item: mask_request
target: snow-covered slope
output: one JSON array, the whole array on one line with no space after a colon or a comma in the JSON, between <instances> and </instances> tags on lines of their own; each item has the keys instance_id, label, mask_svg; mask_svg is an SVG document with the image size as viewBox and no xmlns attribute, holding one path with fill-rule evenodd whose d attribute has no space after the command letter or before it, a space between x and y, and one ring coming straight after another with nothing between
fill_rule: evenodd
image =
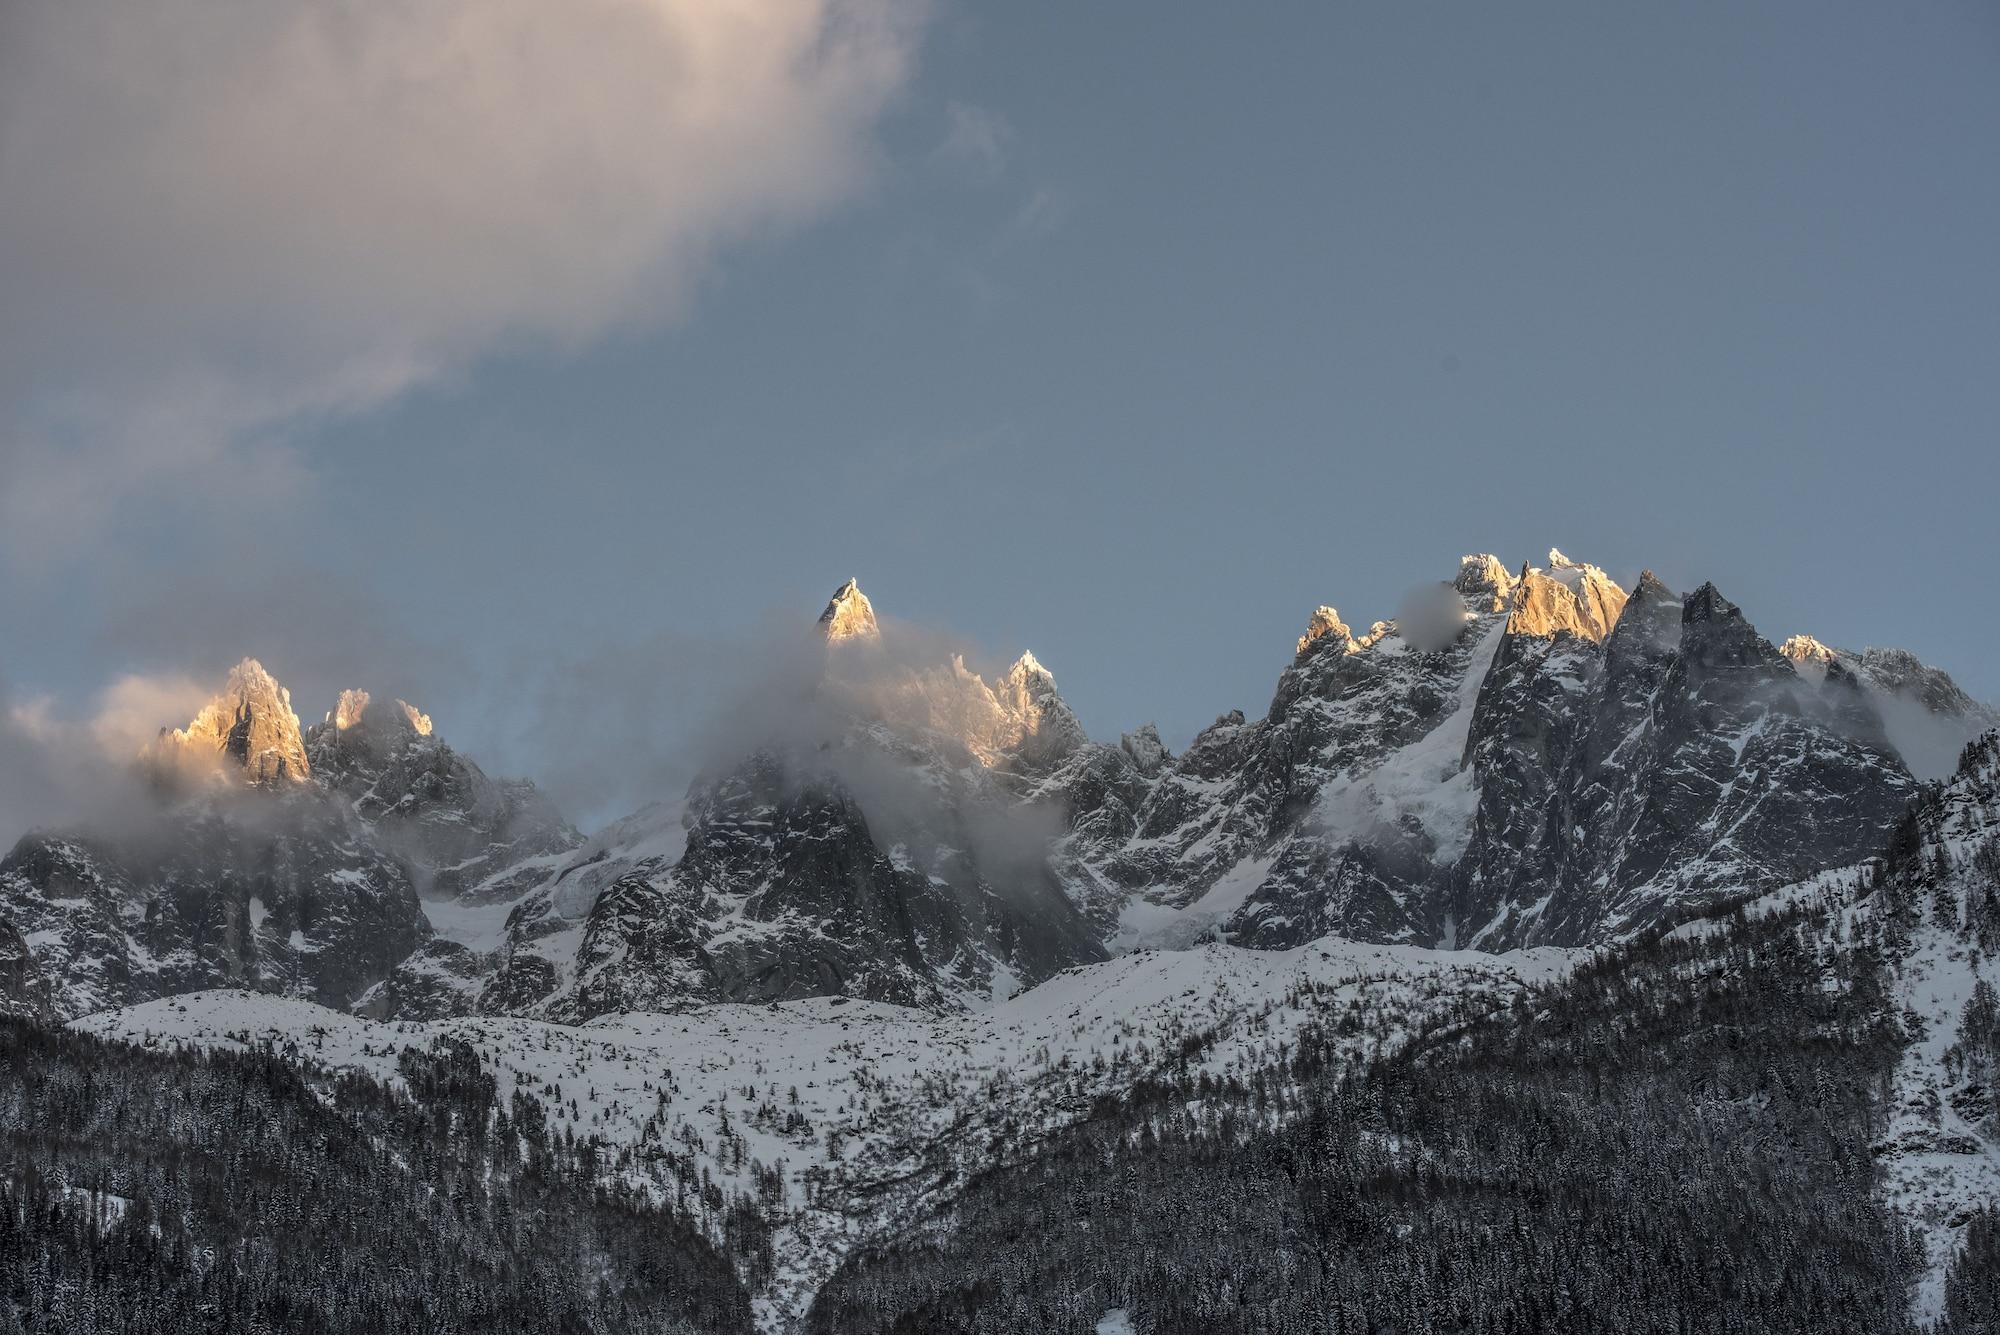
<instances>
[{"instance_id":1,"label":"snow-covered slope","mask_svg":"<svg viewBox=\"0 0 2000 1335\"><path fill-rule=\"evenodd\" d=\"M1910 1038L1892 1090L1892 1122L1878 1143L1890 1201L1922 1227L1931 1259L1918 1299L1919 1316L1934 1318L1942 1302L1945 1266L1958 1249L1970 1211L1982 1203L2000 1203L2000 997L1993 990L2000 985L2000 732L1992 732L1963 750L1960 767L1949 782L1926 794L1899 835L1871 908L1885 919L1891 965Z\"/></svg>"},{"instance_id":2,"label":"snow-covered slope","mask_svg":"<svg viewBox=\"0 0 2000 1335\"><path fill-rule=\"evenodd\" d=\"M983 1166L1032 1152L1036 1141L1147 1074L1184 1061L1222 1081L1274 1063L1307 1025L1326 1026L1355 1058L1394 1048L1428 1018L1508 1007L1523 987L1564 973L1575 956L1559 949L1490 956L1330 941L1286 951L1261 952L1216 945L1180 952L1141 952L1071 970L980 1013L941 1013L829 996L768 1005L711 1004L672 1014L612 1014L578 1027L504 1016L385 1024L295 1001L235 991L202 992L84 1018L77 1028L154 1047L265 1047L328 1070L361 1069L395 1080L400 1050L449 1036L470 1042L504 1089L528 1090L546 1105L553 1130L604 1142L607 1170L681 1199L719 1230L723 1195L756 1191L760 1176L784 1183L778 1279L758 1303L766 1329L785 1330L847 1250L949 1195ZM704 1203L704 1181L721 1188Z\"/></svg>"}]
</instances>

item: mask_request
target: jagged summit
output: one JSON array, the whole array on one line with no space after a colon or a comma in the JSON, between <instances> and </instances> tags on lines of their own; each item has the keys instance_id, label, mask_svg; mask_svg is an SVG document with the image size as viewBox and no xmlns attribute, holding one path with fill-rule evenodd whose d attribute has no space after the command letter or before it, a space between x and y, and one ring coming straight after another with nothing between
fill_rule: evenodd
<instances>
[{"instance_id":1,"label":"jagged summit","mask_svg":"<svg viewBox=\"0 0 2000 1335\"><path fill-rule=\"evenodd\" d=\"M184 777L240 780L257 786L306 782L311 775L298 718L292 709L290 695L255 658L244 658L230 673L222 692L212 699L184 729L163 728L142 759Z\"/></svg>"},{"instance_id":2,"label":"jagged summit","mask_svg":"<svg viewBox=\"0 0 2000 1335\"><path fill-rule=\"evenodd\" d=\"M819 619L819 628L829 644L857 638L878 639L880 633L875 614L868 598L859 588L857 580L850 578L835 591Z\"/></svg>"},{"instance_id":3,"label":"jagged summit","mask_svg":"<svg viewBox=\"0 0 2000 1335\"><path fill-rule=\"evenodd\" d=\"M350 689L342 691L335 709L326 715L326 722L342 733L365 722L373 726L386 722L391 727L405 727L419 735L427 737L433 734L433 723L429 716L402 699L396 698L394 711L367 713L373 697L367 690Z\"/></svg>"},{"instance_id":4,"label":"jagged summit","mask_svg":"<svg viewBox=\"0 0 2000 1335\"><path fill-rule=\"evenodd\" d=\"M1306 632L1297 640L1296 653L1302 655L1315 641L1330 635L1335 643L1351 647L1353 642L1350 630L1333 607L1321 604L1314 612L1309 620Z\"/></svg>"},{"instance_id":5,"label":"jagged summit","mask_svg":"<svg viewBox=\"0 0 2000 1335\"><path fill-rule=\"evenodd\" d=\"M1741 609L1721 594L1713 582L1705 582L1685 599L1683 614L1684 622L1692 624L1720 621L1742 620Z\"/></svg>"},{"instance_id":6,"label":"jagged summit","mask_svg":"<svg viewBox=\"0 0 2000 1335\"><path fill-rule=\"evenodd\" d=\"M1830 666L1838 660L1838 652L1810 635L1799 634L1789 637L1779 647L1781 654L1792 662L1801 675L1814 680L1824 679Z\"/></svg>"},{"instance_id":7,"label":"jagged summit","mask_svg":"<svg viewBox=\"0 0 2000 1335\"><path fill-rule=\"evenodd\" d=\"M1482 602L1484 611L1500 611L1513 588L1514 580L1505 564L1496 555L1490 554L1463 555L1458 573L1453 582L1454 588L1462 595Z\"/></svg>"}]
</instances>

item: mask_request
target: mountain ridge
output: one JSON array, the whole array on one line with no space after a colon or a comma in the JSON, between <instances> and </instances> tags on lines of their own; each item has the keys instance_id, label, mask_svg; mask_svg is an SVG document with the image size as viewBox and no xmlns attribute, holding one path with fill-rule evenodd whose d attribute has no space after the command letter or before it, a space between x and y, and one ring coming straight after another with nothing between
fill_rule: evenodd
<instances>
[{"instance_id":1,"label":"mountain ridge","mask_svg":"<svg viewBox=\"0 0 2000 1335\"><path fill-rule=\"evenodd\" d=\"M1797 636L1776 647L1711 583L1679 596L1647 571L1627 590L1553 547L1542 566L1478 554L1358 635L1326 604L1314 611L1260 718L1228 711L1174 755L1150 724L1109 743L1090 739L1041 661L1027 651L989 682L958 658L913 660L852 578L835 590L814 628L826 654L735 760L723 758L678 801L584 839L531 783L493 780L440 739L422 710L350 689L310 728L300 728L287 691L249 658L187 728L166 728L143 760L172 777L180 853L160 856L75 835L24 838L0 869L0 919L25 945L20 984L67 1014L201 981L288 989L389 1018L512 1012L566 1018L717 1002L847 995L943 1009L980 1005L1110 952L1220 938L1281 949L1323 937L1483 950L1604 942L1737 894L1854 862L1881 843L1918 790L1898 738L1969 735L1994 717L1941 672L1898 650L1845 653ZM230 850L205 861L191 830Z\"/></svg>"}]
</instances>

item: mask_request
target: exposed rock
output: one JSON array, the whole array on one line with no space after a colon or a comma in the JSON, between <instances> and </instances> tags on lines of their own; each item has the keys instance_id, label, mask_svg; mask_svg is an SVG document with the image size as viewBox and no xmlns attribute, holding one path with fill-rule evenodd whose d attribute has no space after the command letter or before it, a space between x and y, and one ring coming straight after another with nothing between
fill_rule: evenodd
<instances>
[{"instance_id":1,"label":"exposed rock","mask_svg":"<svg viewBox=\"0 0 2000 1335\"><path fill-rule=\"evenodd\" d=\"M1460 569L1454 580L1454 588L1468 599L1468 605L1477 612L1486 613L1504 610L1514 582L1507 566L1493 554L1462 556Z\"/></svg>"},{"instance_id":2,"label":"exposed rock","mask_svg":"<svg viewBox=\"0 0 2000 1335\"><path fill-rule=\"evenodd\" d=\"M502 873L527 859L568 852L583 839L539 789L524 781L491 779L474 763L434 735L431 719L399 699L393 709L369 709L367 692L347 690L327 723L313 726L306 736L308 756L318 785L345 801L358 819L371 828L385 848L407 863L426 897L513 898L525 887L508 883Z\"/></svg>"},{"instance_id":3,"label":"exposed rock","mask_svg":"<svg viewBox=\"0 0 2000 1335\"><path fill-rule=\"evenodd\" d=\"M50 990L47 979L23 935L9 922L0 919L0 1016L47 1017L51 1012Z\"/></svg>"},{"instance_id":4,"label":"exposed rock","mask_svg":"<svg viewBox=\"0 0 2000 1335\"><path fill-rule=\"evenodd\" d=\"M286 691L248 658L233 671L225 691L186 729L164 732L143 757L152 772L172 777L153 812L127 813L114 828L30 834L0 864L0 913L31 940L54 1013L67 1017L203 987L229 985L302 996L333 1006L347 1006L412 964L433 935L417 887L443 896L484 887L504 898L528 888L505 880L523 861L572 850L581 839L530 784L493 781L431 734L431 719L404 703L371 710L367 692L345 691L326 722L302 737Z\"/></svg>"},{"instance_id":5,"label":"exposed rock","mask_svg":"<svg viewBox=\"0 0 2000 1335\"><path fill-rule=\"evenodd\" d=\"M1608 637L1627 598L1598 568L1566 563L1548 573L1525 567L1512 593L1508 628L1511 635L1549 637L1562 630L1596 644ZM1562 556L1559 552L1551 552L1552 562Z\"/></svg>"},{"instance_id":6,"label":"exposed rock","mask_svg":"<svg viewBox=\"0 0 2000 1335\"><path fill-rule=\"evenodd\" d=\"M234 986L299 996L341 1008L386 976L431 934L413 885L401 864L374 847L340 810L309 787L270 800L229 793L205 796L166 810L144 828L113 837L29 835L0 864L0 913L34 941L37 961L50 981L52 1010L63 1019L207 987Z\"/></svg>"},{"instance_id":7,"label":"exposed rock","mask_svg":"<svg viewBox=\"0 0 2000 1335\"><path fill-rule=\"evenodd\" d=\"M874 639L879 637L879 629L872 605L854 579L849 579L835 591L819 620L820 632L830 644L857 638Z\"/></svg>"},{"instance_id":8,"label":"exposed rock","mask_svg":"<svg viewBox=\"0 0 2000 1335\"><path fill-rule=\"evenodd\" d=\"M1040 858L1041 849L979 848L979 837L942 810L925 817L951 831L920 846L880 835L836 768L765 753L698 792L690 801L686 851L672 867L640 868L613 884L592 906L576 956L574 987L548 1002L544 1013L569 1020L626 1009L659 1009L706 1001L773 1001L820 995L845 995L939 1009L1042 980L1063 967L1104 955Z\"/></svg>"},{"instance_id":9,"label":"exposed rock","mask_svg":"<svg viewBox=\"0 0 2000 1335\"><path fill-rule=\"evenodd\" d=\"M1155 774L1170 760L1171 756L1154 724L1148 723L1136 730L1121 735L1120 747L1131 759L1140 772L1147 775Z\"/></svg>"},{"instance_id":10,"label":"exposed rock","mask_svg":"<svg viewBox=\"0 0 2000 1335\"><path fill-rule=\"evenodd\" d=\"M1912 772L1925 780L1943 780L1955 773L1959 752L1968 742L2000 724L2000 711L1971 698L1945 671L1925 664L1905 650L1871 647L1859 653L1829 647L1811 636L1798 634L1786 640L1779 650L1791 661L1803 681L1820 687L1828 710L1853 714L1855 695L1867 698L1863 708Z\"/></svg>"},{"instance_id":11,"label":"exposed rock","mask_svg":"<svg viewBox=\"0 0 2000 1335\"><path fill-rule=\"evenodd\" d=\"M224 689L183 729L163 729L146 754L158 771L174 779L202 781L214 778L246 782L255 785L304 784L310 777L299 721L292 709L289 691L280 686L255 659L245 658L231 671Z\"/></svg>"},{"instance_id":12,"label":"exposed rock","mask_svg":"<svg viewBox=\"0 0 2000 1335\"><path fill-rule=\"evenodd\" d=\"M1828 664L1835 660L1836 652L1810 635L1795 635L1786 639L1780 646L1780 652L1794 664L1795 669L1803 677L1816 681L1823 679Z\"/></svg>"},{"instance_id":13,"label":"exposed rock","mask_svg":"<svg viewBox=\"0 0 2000 1335\"><path fill-rule=\"evenodd\" d=\"M1324 637L1331 637L1330 642L1346 650L1352 645L1349 628L1340 620L1335 608L1321 604L1315 611L1309 620L1305 634L1300 637L1297 643L1296 653L1302 655L1310 645Z\"/></svg>"}]
</instances>

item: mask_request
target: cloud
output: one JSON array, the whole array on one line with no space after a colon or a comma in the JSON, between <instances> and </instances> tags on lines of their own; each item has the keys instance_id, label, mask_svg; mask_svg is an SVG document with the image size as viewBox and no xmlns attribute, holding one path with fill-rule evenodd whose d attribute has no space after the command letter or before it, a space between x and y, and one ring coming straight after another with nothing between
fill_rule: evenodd
<instances>
[{"instance_id":1,"label":"cloud","mask_svg":"<svg viewBox=\"0 0 2000 1335\"><path fill-rule=\"evenodd\" d=\"M946 106L947 129L933 156L938 163L976 184L992 184L1004 174L1013 149L1015 136L1011 125L999 112L955 101Z\"/></svg>"},{"instance_id":2,"label":"cloud","mask_svg":"<svg viewBox=\"0 0 2000 1335\"><path fill-rule=\"evenodd\" d=\"M20 698L0 679L0 852L26 831L36 828L67 828L85 824L98 829L131 829L152 806L133 761L139 748L165 722L185 721L210 695L181 678L123 678L101 694L94 709L82 718L63 717L46 697Z\"/></svg>"},{"instance_id":3,"label":"cloud","mask_svg":"<svg viewBox=\"0 0 2000 1335\"><path fill-rule=\"evenodd\" d=\"M853 194L870 177L873 126L907 79L923 0L421 0L355 7L315 1L82 0L0 8L0 400L0 474L7 520L50 542L76 523L36 524L53 511L101 523L127 498L169 481L213 490L284 483L284 430L319 414L363 410L498 350L569 347L678 314L722 245L808 219Z\"/></svg>"}]
</instances>

